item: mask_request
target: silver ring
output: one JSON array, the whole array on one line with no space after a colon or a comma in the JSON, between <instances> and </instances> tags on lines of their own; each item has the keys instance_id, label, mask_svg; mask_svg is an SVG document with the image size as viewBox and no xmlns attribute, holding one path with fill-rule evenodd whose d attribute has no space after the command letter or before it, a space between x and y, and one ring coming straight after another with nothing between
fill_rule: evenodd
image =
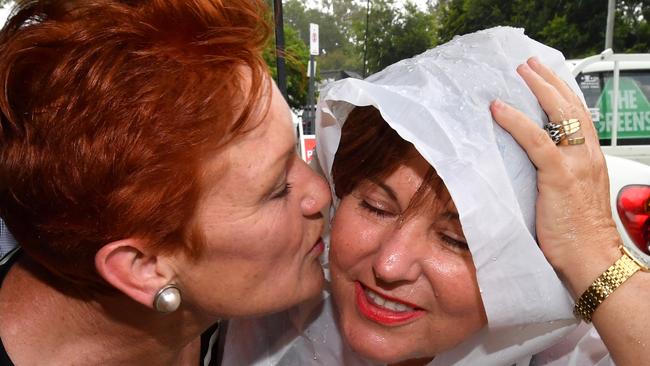
<instances>
[{"instance_id":1,"label":"silver ring","mask_svg":"<svg viewBox=\"0 0 650 366\"><path fill-rule=\"evenodd\" d=\"M544 128L549 136L553 142L557 145L562 141L565 136L564 129L562 125L552 123L548 122L550 123L545 124L543 128Z\"/></svg>"}]
</instances>

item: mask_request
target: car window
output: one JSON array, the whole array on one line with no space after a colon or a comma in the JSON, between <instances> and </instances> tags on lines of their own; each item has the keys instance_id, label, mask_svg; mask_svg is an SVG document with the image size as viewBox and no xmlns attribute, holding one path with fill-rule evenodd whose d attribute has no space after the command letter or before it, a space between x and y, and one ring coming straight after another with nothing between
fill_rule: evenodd
<instances>
[{"instance_id":1,"label":"car window","mask_svg":"<svg viewBox=\"0 0 650 366\"><path fill-rule=\"evenodd\" d=\"M617 131L617 145L650 145L650 70L621 70L619 86L619 121ZM613 110L612 106L613 74L610 70L603 72L579 73L576 79L583 93L595 124L598 130L601 146L611 145L611 137Z\"/></svg>"}]
</instances>

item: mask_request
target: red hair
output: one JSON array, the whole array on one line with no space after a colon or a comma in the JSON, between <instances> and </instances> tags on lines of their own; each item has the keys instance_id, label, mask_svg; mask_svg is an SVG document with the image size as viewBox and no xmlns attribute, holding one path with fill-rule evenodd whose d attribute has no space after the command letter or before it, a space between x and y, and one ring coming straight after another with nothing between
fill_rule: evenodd
<instances>
[{"instance_id":1,"label":"red hair","mask_svg":"<svg viewBox=\"0 0 650 366\"><path fill-rule=\"evenodd\" d=\"M194 213L199 194L199 159L256 126L266 109L259 101L271 85L261 53L269 34L266 6L259 0L51 0L19 2L19 7L0 34L0 83L3 92L0 96L0 213L27 254L55 274L81 284L102 283L94 268L94 257L98 249L109 242L130 237L142 238L163 250L187 249L195 254L198 249L190 243L188 224Z\"/></svg>"}]
</instances>

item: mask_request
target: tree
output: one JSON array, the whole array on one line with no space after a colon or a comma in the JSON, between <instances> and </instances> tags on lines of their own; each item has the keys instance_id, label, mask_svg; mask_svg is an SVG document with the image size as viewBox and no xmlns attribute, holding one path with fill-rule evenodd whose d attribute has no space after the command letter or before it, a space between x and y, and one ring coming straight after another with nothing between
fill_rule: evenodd
<instances>
[{"instance_id":1,"label":"tree","mask_svg":"<svg viewBox=\"0 0 650 366\"><path fill-rule=\"evenodd\" d=\"M525 28L528 35L544 43L561 50L569 58L578 58L601 52L604 46L607 11L607 0L515 0L507 2L496 0L440 0L436 6L436 11L439 17L439 35L441 43L450 40L454 35L467 33L498 25L507 25ZM648 52L648 44L650 37L647 20L650 15L650 0L618 0L617 4L614 47L617 52Z\"/></svg>"},{"instance_id":2,"label":"tree","mask_svg":"<svg viewBox=\"0 0 650 366\"><path fill-rule=\"evenodd\" d=\"M284 29L285 39L285 52L287 84L287 101L290 106L295 109L302 109L306 103L308 87L307 66L309 59L309 51L307 46L299 36L297 31L289 26L285 25ZM273 78L277 80L277 72L275 42L274 36L265 49L263 55L265 60L271 71Z\"/></svg>"},{"instance_id":3,"label":"tree","mask_svg":"<svg viewBox=\"0 0 650 366\"><path fill-rule=\"evenodd\" d=\"M305 44L309 44L309 23L319 24L320 44L321 53L317 59L319 70L344 69L360 69L360 60L354 52L354 48L350 41L348 32L351 26L350 20L359 14L359 7L353 2L346 0L325 0L323 9L307 8L305 0L289 0L284 3L285 24L290 26L296 30Z\"/></svg>"},{"instance_id":4,"label":"tree","mask_svg":"<svg viewBox=\"0 0 650 366\"><path fill-rule=\"evenodd\" d=\"M411 1L406 3L403 10L399 10L396 6L394 0L374 0L370 11L367 40L364 44L366 37L366 21L365 17L361 20L357 18L353 25L354 39L357 45L357 51L363 53L366 46L367 69L368 73L374 73L402 59L411 57L437 45L436 26L436 19L433 13L420 11Z\"/></svg>"}]
</instances>

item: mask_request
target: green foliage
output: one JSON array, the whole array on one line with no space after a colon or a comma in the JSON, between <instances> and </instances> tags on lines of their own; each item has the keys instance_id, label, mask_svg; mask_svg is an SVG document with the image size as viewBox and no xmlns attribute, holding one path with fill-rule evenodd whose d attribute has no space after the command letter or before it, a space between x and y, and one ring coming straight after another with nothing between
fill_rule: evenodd
<instances>
[{"instance_id":1,"label":"green foliage","mask_svg":"<svg viewBox=\"0 0 650 366\"><path fill-rule=\"evenodd\" d=\"M356 52L350 40L349 32L352 20L361 16L359 7L348 0L324 0L324 10L307 8L305 0L289 0L284 2L284 14L285 24L296 30L305 44L309 45L309 23L318 24L320 36L319 43L321 54L317 57L318 67L321 70L350 69L361 69L361 58Z\"/></svg>"},{"instance_id":2,"label":"green foliage","mask_svg":"<svg viewBox=\"0 0 650 366\"><path fill-rule=\"evenodd\" d=\"M319 24L321 54L316 57L318 64L317 73L322 70L351 70L362 74L365 50L368 74L374 73L399 60L413 56L459 35L498 25L507 25L525 28L528 36L561 50L569 58L579 58L598 53L604 48L607 7L608 0L431 0L427 10L419 10L412 2L398 7L402 0L371 0L369 21L366 26L366 0L321 0L321 8L309 8L307 0L284 0L283 4L287 50L291 56L287 63L289 101L292 107L299 108L305 105L308 86L306 71L308 59L309 23ZM614 41L615 52L650 52L650 0L617 0L617 8ZM275 76L275 59L272 43L264 54ZM270 6L273 0L267 0Z\"/></svg>"},{"instance_id":3,"label":"green foliage","mask_svg":"<svg viewBox=\"0 0 650 366\"><path fill-rule=\"evenodd\" d=\"M353 37L356 41L357 53L366 52L368 74L376 72L402 59L421 53L437 44L436 25L436 18L432 13L420 11L412 2L406 2L403 11L397 8L394 0L373 0L368 23L367 42L363 42L366 38L366 24L365 13L362 19L358 18L352 23Z\"/></svg>"},{"instance_id":4,"label":"green foliage","mask_svg":"<svg viewBox=\"0 0 650 366\"><path fill-rule=\"evenodd\" d=\"M309 50L307 46L300 37L297 31L288 26L284 26L285 44L285 57L287 86L288 102L291 107L295 109L301 109L306 103L308 88L307 66L309 59ZM277 71L276 56L275 39L272 38L264 51L264 58L271 71L273 78L277 80Z\"/></svg>"},{"instance_id":5,"label":"green foliage","mask_svg":"<svg viewBox=\"0 0 650 366\"><path fill-rule=\"evenodd\" d=\"M445 42L451 39L454 35L467 33L498 25L507 25L525 28L528 35L544 43L561 50L569 58L583 57L600 52L604 47L607 10L608 0L516 0L507 2L495 0L440 0L436 7L440 25L439 32L440 42ZM614 40L614 49L618 52L649 52L650 32L648 21L650 14L650 0L617 0L617 7Z\"/></svg>"}]
</instances>

